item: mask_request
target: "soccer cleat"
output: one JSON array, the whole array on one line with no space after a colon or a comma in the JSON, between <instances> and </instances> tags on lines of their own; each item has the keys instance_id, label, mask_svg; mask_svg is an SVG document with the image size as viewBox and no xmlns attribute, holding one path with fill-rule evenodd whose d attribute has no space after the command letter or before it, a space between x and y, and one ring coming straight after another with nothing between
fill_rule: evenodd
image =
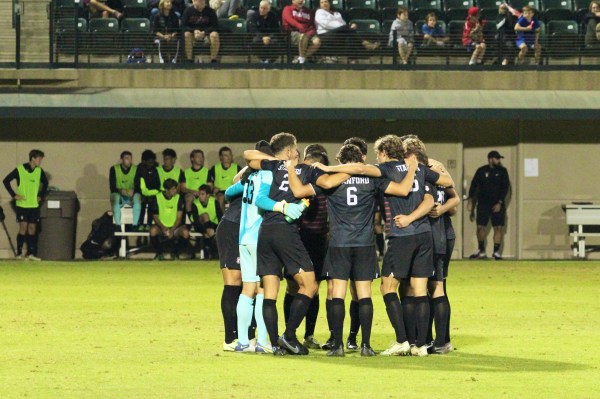
<instances>
[{"instance_id":1,"label":"soccer cleat","mask_svg":"<svg viewBox=\"0 0 600 399\"><path fill-rule=\"evenodd\" d=\"M321 349L326 350L331 350L334 346L334 341L333 337L329 336L331 337L321 346Z\"/></svg>"},{"instance_id":2,"label":"soccer cleat","mask_svg":"<svg viewBox=\"0 0 600 399\"><path fill-rule=\"evenodd\" d=\"M328 351L326 355L330 357L344 357L345 355L343 345L340 345L335 348L333 348L329 351Z\"/></svg>"},{"instance_id":3,"label":"soccer cleat","mask_svg":"<svg viewBox=\"0 0 600 399\"><path fill-rule=\"evenodd\" d=\"M346 344L346 349L350 351L354 351L358 350L358 346L355 337L348 337Z\"/></svg>"},{"instance_id":4,"label":"soccer cleat","mask_svg":"<svg viewBox=\"0 0 600 399\"><path fill-rule=\"evenodd\" d=\"M251 353L255 352L256 347L250 344L243 344L239 342L238 342L235 348L235 352L241 353L246 352L246 353L250 352Z\"/></svg>"},{"instance_id":5,"label":"soccer cleat","mask_svg":"<svg viewBox=\"0 0 600 399\"><path fill-rule=\"evenodd\" d=\"M155 254L154 260L157 261L164 261L165 258L163 254L157 254L156 256Z\"/></svg>"},{"instance_id":6,"label":"soccer cleat","mask_svg":"<svg viewBox=\"0 0 600 399\"><path fill-rule=\"evenodd\" d=\"M237 345L237 340L238 339L234 340L230 343L224 342L223 345L223 351L231 352L235 351L235 349Z\"/></svg>"},{"instance_id":7,"label":"soccer cleat","mask_svg":"<svg viewBox=\"0 0 600 399\"><path fill-rule=\"evenodd\" d=\"M31 254L27 256L27 260L32 261L41 261L42 259L32 254Z\"/></svg>"},{"instance_id":8,"label":"soccer cleat","mask_svg":"<svg viewBox=\"0 0 600 399\"><path fill-rule=\"evenodd\" d=\"M502 257L499 252L494 252L493 255L494 260L502 260Z\"/></svg>"},{"instance_id":9,"label":"soccer cleat","mask_svg":"<svg viewBox=\"0 0 600 399\"><path fill-rule=\"evenodd\" d=\"M257 346L256 344L255 352L260 354L264 353L271 354L273 353L273 347L270 345L264 345L258 344Z\"/></svg>"},{"instance_id":10,"label":"soccer cleat","mask_svg":"<svg viewBox=\"0 0 600 399\"><path fill-rule=\"evenodd\" d=\"M19 254L15 256L15 260L23 260L25 259L23 255L21 254Z\"/></svg>"},{"instance_id":11,"label":"soccer cleat","mask_svg":"<svg viewBox=\"0 0 600 399\"><path fill-rule=\"evenodd\" d=\"M383 356L405 356L409 354L410 352L410 345L408 341L406 341L402 343L395 342L387 349L380 353Z\"/></svg>"},{"instance_id":12,"label":"soccer cleat","mask_svg":"<svg viewBox=\"0 0 600 399\"><path fill-rule=\"evenodd\" d=\"M287 338L284 334L278 338L278 345L287 350L289 354L296 355L308 355L308 349L299 343L296 338L291 339Z\"/></svg>"},{"instance_id":13,"label":"soccer cleat","mask_svg":"<svg viewBox=\"0 0 600 399\"><path fill-rule=\"evenodd\" d=\"M272 347L272 351L273 355L278 356L283 356L287 354L287 351L283 348L282 348L277 345L273 345Z\"/></svg>"},{"instance_id":14,"label":"soccer cleat","mask_svg":"<svg viewBox=\"0 0 600 399\"><path fill-rule=\"evenodd\" d=\"M485 253L486 252L482 252L478 250L476 252L469 256L469 259L486 259L487 257Z\"/></svg>"},{"instance_id":15,"label":"soccer cleat","mask_svg":"<svg viewBox=\"0 0 600 399\"><path fill-rule=\"evenodd\" d=\"M363 343L361 346L361 356L365 357L369 357L376 356L376 352L369 346Z\"/></svg>"},{"instance_id":16,"label":"soccer cleat","mask_svg":"<svg viewBox=\"0 0 600 399\"><path fill-rule=\"evenodd\" d=\"M434 346L433 349L433 354L446 354L452 351L453 351L453 347L451 343L449 342L448 341L445 345L438 347L439 346Z\"/></svg>"},{"instance_id":17,"label":"soccer cleat","mask_svg":"<svg viewBox=\"0 0 600 399\"><path fill-rule=\"evenodd\" d=\"M410 347L410 352L411 356L415 356L422 357L428 356L428 345L425 345L418 347L414 345Z\"/></svg>"},{"instance_id":18,"label":"soccer cleat","mask_svg":"<svg viewBox=\"0 0 600 399\"><path fill-rule=\"evenodd\" d=\"M322 347L314 337L313 335L312 335L305 338L303 344L306 348L313 349L321 349Z\"/></svg>"}]
</instances>

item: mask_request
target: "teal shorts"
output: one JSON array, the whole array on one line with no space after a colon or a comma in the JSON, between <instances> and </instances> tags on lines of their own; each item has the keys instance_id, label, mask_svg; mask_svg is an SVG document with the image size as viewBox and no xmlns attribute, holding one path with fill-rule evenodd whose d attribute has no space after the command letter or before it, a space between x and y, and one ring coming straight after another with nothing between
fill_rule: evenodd
<instances>
[{"instance_id":1,"label":"teal shorts","mask_svg":"<svg viewBox=\"0 0 600 399\"><path fill-rule=\"evenodd\" d=\"M251 245L239 245L240 266L242 278L242 282L251 283L260 281L260 278L257 274L257 244Z\"/></svg>"}]
</instances>

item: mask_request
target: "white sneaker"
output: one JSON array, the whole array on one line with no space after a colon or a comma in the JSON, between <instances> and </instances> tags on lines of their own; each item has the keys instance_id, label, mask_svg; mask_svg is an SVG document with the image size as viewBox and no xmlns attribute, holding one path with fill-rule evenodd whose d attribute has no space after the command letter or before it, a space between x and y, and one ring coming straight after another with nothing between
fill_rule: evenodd
<instances>
[{"instance_id":1,"label":"white sneaker","mask_svg":"<svg viewBox=\"0 0 600 399\"><path fill-rule=\"evenodd\" d=\"M36 261L41 261L42 259L34 255L31 254L27 256L27 260Z\"/></svg>"},{"instance_id":2,"label":"white sneaker","mask_svg":"<svg viewBox=\"0 0 600 399\"><path fill-rule=\"evenodd\" d=\"M408 341L406 341L402 343L395 342L387 349L380 353L380 355L385 356L404 356L409 354L410 352L410 345Z\"/></svg>"},{"instance_id":3,"label":"white sneaker","mask_svg":"<svg viewBox=\"0 0 600 399\"><path fill-rule=\"evenodd\" d=\"M22 260L27 259L21 254L15 256L15 260Z\"/></svg>"},{"instance_id":4,"label":"white sneaker","mask_svg":"<svg viewBox=\"0 0 600 399\"><path fill-rule=\"evenodd\" d=\"M496 260L502 260L502 257L500 253L498 252L494 252L493 254L493 258Z\"/></svg>"},{"instance_id":5,"label":"white sneaker","mask_svg":"<svg viewBox=\"0 0 600 399\"><path fill-rule=\"evenodd\" d=\"M237 345L237 339L229 343L224 342L223 345L223 351L234 352Z\"/></svg>"},{"instance_id":6,"label":"white sneaker","mask_svg":"<svg viewBox=\"0 0 600 399\"><path fill-rule=\"evenodd\" d=\"M416 345L412 345L414 346L411 346L410 351L411 356L415 356L422 357L428 356L428 345L424 345L420 347L417 347Z\"/></svg>"}]
</instances>

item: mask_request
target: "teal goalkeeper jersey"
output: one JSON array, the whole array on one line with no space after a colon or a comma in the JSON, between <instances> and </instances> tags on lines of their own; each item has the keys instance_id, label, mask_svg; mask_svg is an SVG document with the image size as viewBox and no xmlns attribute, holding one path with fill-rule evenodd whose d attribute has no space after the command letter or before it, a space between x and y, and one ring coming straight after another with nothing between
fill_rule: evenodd
<instances>
[{"instance_id":1,"label":"teal goalkeeper jersey","mask_svg":"<svg viewBox=\"0 0 600 399\"><path fill-rule=\"evenodd\" d=\"M225 194L226 198L231 198L243 191L240 222L239 245L257 245L258 237L261 224L263 219L262 215L265 210L272 211L276 202L267 197L273 180L273 176L271 171L261 171L252 172L244 186L239 182L228 188ZM263 199L259 205L256 201L261 191L267 194L262 196Z\"/></svg>"}]
</instances>

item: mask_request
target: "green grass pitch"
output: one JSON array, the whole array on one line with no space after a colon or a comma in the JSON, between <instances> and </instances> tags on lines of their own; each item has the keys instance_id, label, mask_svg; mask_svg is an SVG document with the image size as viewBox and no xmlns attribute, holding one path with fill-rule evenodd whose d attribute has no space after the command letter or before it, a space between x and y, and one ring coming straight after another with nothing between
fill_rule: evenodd
<instances>
[{"instance_id":1,"label":"green grass pitch","mask_svg":"<svg viewBox=\"0 0 600 399\"><path fill-rule=\"evenodd\" d=\"M600 302L600 262L452 262L448 288L452 309L452 341L457 350L449 355L423 358L362 358L357 354L332 359L314 351L307 357L223 353L223 330L220 310L221 276L216 262L22 262L0 261L0 398L413 398L600 398ZM376 282L374 286L375 315L372 345L379 352L394 340ZM323 305L317 326L317 338L323 342L328 336Z\"/></svg>"}]
</instances>

